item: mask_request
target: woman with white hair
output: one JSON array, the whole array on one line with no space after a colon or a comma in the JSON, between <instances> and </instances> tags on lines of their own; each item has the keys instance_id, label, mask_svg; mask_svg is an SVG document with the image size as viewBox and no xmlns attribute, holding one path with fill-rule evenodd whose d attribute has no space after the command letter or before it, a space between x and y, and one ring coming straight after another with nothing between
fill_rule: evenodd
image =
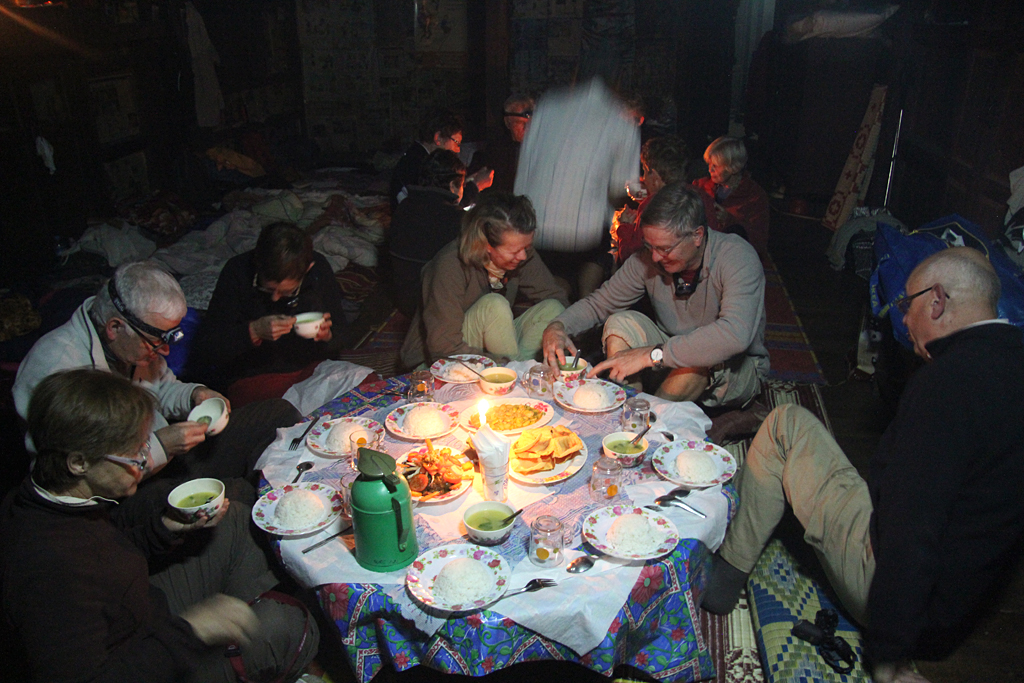
<instances>
[{"instance_id":1,"label":"woman with white hair","mask_svg":"<svg viewBox=\"0 0 1024 683\"><path fill-rule=\"evenodd\" d=\"M770 210L767 195L745 170L748 157L745 145L741 139L724 136L713 141L706 149L703 159L708 163L710 177L696 180L693 184L714 198L716 214L721 231L739 234L747 239L761 255L766 255L769 233Z\"/></svg>"},{"instance_id":2,"label":"woman with white hair","mask_svg":"<svg viewBox=\"0 0 1024 683\"><path fill-rule=\"evenodd\" d=\"M550 272L532 247L537 218L528 197L499 192L482 193L479 200L465 217L459 238L445 246L423 269L422 301L402 348L401 357L404 365L412 367L458 353L484 354L497 359L527 360L538 354L544 329L567 305L564 292L555 282ZM519 317L514 317L512 307L520 292L535 303Z\"/></svg>"}]
</instances>

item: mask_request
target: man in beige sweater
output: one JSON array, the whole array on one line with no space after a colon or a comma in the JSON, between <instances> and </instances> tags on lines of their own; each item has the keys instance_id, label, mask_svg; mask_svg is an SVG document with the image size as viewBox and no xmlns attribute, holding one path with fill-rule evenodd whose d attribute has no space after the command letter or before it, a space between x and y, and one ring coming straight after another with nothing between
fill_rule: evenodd
<instances>
[{"instance_id":1,"label":"man in beige sweater","mask_svg":"<svg viewBox=\"0 0 1024 683\"><path fill-rule=\"evenodd\" d=\"M748 406L758 394L769 369L769 355L765 345L764 271L755 250L740 237L707 230L702 199L688 183L676 182L662 189L644 212L642 226L644 249L630 257L609 281L596 292L565 310L545 330L543 344L545 361L553 367L564 361L565 351L577 351L569 337L604 322L602 338L606 359L591 369L589 377L608 371L611 380L622 383L647 368L668 371L656 392L658 396L675 401L693 401L707 408L740 408ZM655 313L655 321L629 308L647 292Z\"/></svg>"}]
</instances>

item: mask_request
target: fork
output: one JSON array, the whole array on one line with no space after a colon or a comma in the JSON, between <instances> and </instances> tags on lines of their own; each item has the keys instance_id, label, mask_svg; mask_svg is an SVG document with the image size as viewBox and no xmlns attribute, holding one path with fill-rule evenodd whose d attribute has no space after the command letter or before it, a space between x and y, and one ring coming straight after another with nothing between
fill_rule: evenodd
<instances>
[{"instance_id":1,"label":"fork","mask_svg":"<svg viewBox=\"0 0 1024 683\"><path fill-rule=\"evenodd\" d=\"M538 578L530 580L524 587L516 590L506 592L499 600L526 592L534 592L545 588L557 586L557 582L551 579Z\"/></svg>"},{"instance_id":2,"label":"fork","mask_svg":"<svg viewBox=\"0 0 1024 683\"><path fill-rule=\"evenodd\" d=\"M294 438L291 442L288 448L289 451L294 451L298 449L307 435L320 420L319 416L316 420L311 421L308 427L304 430L300 436Z\"/></svg>"}]
</instances>

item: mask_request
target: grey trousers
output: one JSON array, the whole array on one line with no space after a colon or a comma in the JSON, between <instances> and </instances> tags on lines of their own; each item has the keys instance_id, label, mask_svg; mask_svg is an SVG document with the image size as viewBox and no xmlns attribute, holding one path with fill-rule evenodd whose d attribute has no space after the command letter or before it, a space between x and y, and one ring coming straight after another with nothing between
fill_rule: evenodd
<instances>
[{"instance_id":1,"label":"grey trousers","mask_svg":"<svg viewBox=\"0 0 1024 683\"><path fill-rule=\"evenodd\" d=\"M754 439L738 477L739 508L719 552L721 557L741 571L750 573L783 515L788 501L804 529L804 539L816 552L832 586L851 615L863 624L867 623L867 597L875 569L869 530L872 506L866 482L861 478L822 423L806 409L795 405L783 405L771 411Z\"/></svg>"},{"instance_id":2,"label":"grey trousers","mask_svg":"<svg viewBox=\"0 0 1024 683\"><path fill-rule=\"evenodd\" d=\"M166 594L171 611L176 614L220 592L249 602L274 586L277 581L267 564L266 557L256 545L249 532L251 507L232 501L227 514L217 527L193 532L205 536L186 545L183 558L161 569L150 577L151 582ZM272 680L285 673L288 680L295 678L316 654L319 641L319 632L314 620L299 608L263 599L252 606L260 622L260 631L250 644L240 648L248 679L255 681ZM237 678L223 647L212 647L191 680L197 683L234 683Z\"/></svg>"}]
</instances>

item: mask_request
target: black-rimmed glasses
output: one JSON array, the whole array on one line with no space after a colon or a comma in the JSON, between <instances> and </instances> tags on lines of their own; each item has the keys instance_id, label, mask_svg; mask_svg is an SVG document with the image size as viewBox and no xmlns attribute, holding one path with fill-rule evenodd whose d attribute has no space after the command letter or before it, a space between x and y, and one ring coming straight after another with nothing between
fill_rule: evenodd
<instances>
[{"instance_id":1,"label":"black-rimmed glasses","mask_svg":"<svg viewBox=\"0 0 1024 683\"><path fill-rule=\"evenodd\" d=\"M299 298L304 278L303 278L295 289L286 297L282 296L280 300L286 308L293 309L299 305ZM271 296L275 294L275 289L260 285L258 279L259 275L255 273L252 284L253 288L260 292Z\"/></svg>"},{"instance_id":2,"label":"black-rimmed glasses","mask_svg":"<svg viewBox=\"0 0 1024 683\"><path fill-rule=\"evenodd\" d=\"M913 300L933 290L936 285L931 286L911 295L906 295L894 301L892 305L897 308L904 317L908 313ZM947 293L945 298L949 298Z\"/></svg>"}]
</instances>

